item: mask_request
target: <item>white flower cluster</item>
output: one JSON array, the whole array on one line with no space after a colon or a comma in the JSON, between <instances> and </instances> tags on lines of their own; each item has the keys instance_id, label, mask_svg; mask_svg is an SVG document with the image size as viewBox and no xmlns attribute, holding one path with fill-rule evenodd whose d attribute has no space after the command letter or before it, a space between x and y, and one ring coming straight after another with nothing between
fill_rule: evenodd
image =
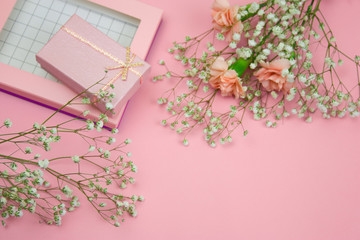
<instances>
[{"instance_id":1,"label":"white flower cluster","mask_svg":"<svg viewBox=\"0 0 360 240\"><path fill-rule=\"evenodd\" d=\"M243 48L238 48L237 47L236 52L239 58L247 59L251 57L252 55L252 50L250 48L242 47Z\"/></svg>"},{"instance_id":2,"label":"white flower cluster","mask_svg":"<svg viewBox=\"0 0 360 240\"><path fill-rule=\"evenodd\" d=\"M256 13L259 9L259 4L255 2L253 3L252 3L248 9L249 13Z\"/></svg>"}]
</instances>

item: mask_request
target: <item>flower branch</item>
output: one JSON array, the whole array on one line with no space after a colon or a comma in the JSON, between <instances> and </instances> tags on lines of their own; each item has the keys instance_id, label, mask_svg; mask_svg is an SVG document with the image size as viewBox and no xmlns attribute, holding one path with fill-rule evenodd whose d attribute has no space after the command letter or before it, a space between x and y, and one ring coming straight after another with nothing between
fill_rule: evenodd
<instances>
[{"instance_id":1,"label":"flower branch","mask_svg":"<svg viewBox=\"0 0 360 240\"><path fill-rule=\"evenodd\" d=\"M249 133L244 125L245 115L251 113L256 120L264 120L267 127L276 127L279 121L293 115L310 123L314 114L318 111L325 118L338 117L343 118L347 113L352 117L358 117L360 109L359 91L359 56L351 57L338 48L332 31L321 11L321 0L308 2L304 0L271 0L251 3L245 6L232 6L226 1L214 0L211 12L213 28L193 38L187 36L182 43L174 42L174 47L168 50L185 68L184 74L179 74L169 70L164 60L159 62L166 67L166 73L155 77L154 81L165 79L177 80L173 87L157 100L159 104L166 104L171 117L162 121L162 125L168 125L178 133L184 135L183 142L187 146L189 134L198 127L202 126L206 142L215 147L217 142L224 143L233 141L231 136L236 128L241 126L244 137ZM352 86L342 80L336 69L342 65L345 59L355 64L357 84ZM312 62L314 56L319 57L318 53L321 48L325 51L321 69ZM221 109L219 102L228 101L227 107ZM216 40L205 41L211 38L210 34L215 34ZM207 49L200 52L200 43Z\"/></svg>"},{"instance_id":2,"label":"flower branch","mask_svg":"<svg viewBox=\"0 0 360 240\"><path fill-rule=\"evenodd\" d=\"M2 223L5 227L8 217L22 217L26 211L38 215L43 223L60 225L64 215L75 210L80 205L80 201L87 200L103 219L117 227L125 220L127 214L131 216L137 216L136 203L145 199L138 195L127 196L122 194L122 190L135 183L133 176L137 171L136 165L130 160L131 154L125 150L126 146L132 142L128 139L116 144L117 129L103 132L104 125L108 120L107 114L112 114L112 108L108 108L108 112L100 114L97 119L89 120L84 119L90 111L85 112L78 116L56 124L47 124L60 111L70 104L78 104L79 100L84 104L93 104L99 101L111 102L114 96L111 91L102 91L93 102L83 94L92 87L101 83L102 79L69 101L39 124L35 122L32 127L26 130L18 132L7 132L12 126L12 122L7 118L1 127L0 146L9 151L0 154L0 213L3 219ZM81 154L64 154L63 156L43 157L54 146L69 135L73 138L71 140L78 143ZM79 128L71 124L74 120L83 123Z\"/></svg>"}]
</instances>

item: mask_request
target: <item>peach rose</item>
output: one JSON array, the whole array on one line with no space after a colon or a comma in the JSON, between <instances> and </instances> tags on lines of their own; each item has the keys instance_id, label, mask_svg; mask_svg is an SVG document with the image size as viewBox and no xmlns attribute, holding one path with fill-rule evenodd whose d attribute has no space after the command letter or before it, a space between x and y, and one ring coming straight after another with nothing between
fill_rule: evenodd
<instances>
[{"instance_id":1,"label":"peach rose","mask_svg":"<svg viewBox=\"0 0 360 240\"><path fill-rule=\"evenodd\" d=\"M209 79L209 83L212 87L216 89L220 89L221 95L224 96L229 96L234 95L236 99L237 99L244 95L244 91L242 86L241 84L241 80L238 76L236 71L232 70L228 70L228 65L224 58L222 57L218 57L211 66L210 68L210 72L211 78Z\"/></svg>"},{"instance_id":2,"label":"peach rose","mask_svg":"<svg viewBox=\"0 0 360 240\"><path fill-rule=\"evenodd\" d=\"M262 68L258 70L258 71L254 73L254 76L258 78L259 81L262 85L267 91L281 91L281 90L285 93L289 93L290 89L294 87L295 83L291 83L287 81L287 77L283 77L281 72L285 69L289 69L290 68L290 64L289 60L285 59L278 59L280 60L275 60L269 63L263 63L261 64Z\"/></svg>"},{"instance_id":3,"label":"peach rose","mask_svg":"<svg viewBox=\"0 0 360 240\"><path fill-rule=\"evenodd\" d=\"M233 41L233 34L238 32L240 35L243 30L243 25L241 21L237 20L237 15L239 8L238 6L230 6L229 2L226 0L215 0L212 5L212 13L214 28L218 30L225 35L225 39L229 42Z\"/></svg>"},{"instance_id":4,"label":"peach rose","mask_svg":"<svg viewBox=\"0 0 360 240\"><path fill-rule=\"evenodd\" d=\"M228 69L228 65L227 63L223 57L218 57L212 64L210 68L210 72L211 78L210 76L209 82L212 87L216 89L220 88L220 78Z\"/></svg>"},{"instance_id":5,"label":"peach rose","mask_svg":"<svg viewBox=\"0 0 360 240\"><path fill-rule=\"evenodd\" d=\"M240 78L238 76L236 71L232 70L227 70L224 74L220 76L220 80L219 87L222 96L229 96L234 95L236 99L237 99L244 95L244 92L242 87Z\"/></svg>"}]
</instances>

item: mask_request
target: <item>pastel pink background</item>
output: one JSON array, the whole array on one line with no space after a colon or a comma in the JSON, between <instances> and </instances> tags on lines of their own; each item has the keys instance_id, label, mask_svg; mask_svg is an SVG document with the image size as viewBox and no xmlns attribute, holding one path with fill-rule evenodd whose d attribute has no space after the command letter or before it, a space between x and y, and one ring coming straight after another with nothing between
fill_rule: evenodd
<instances>
[{"instance_id":1,"label":"pastel pink background","mask_svg":"<svg viewBox=\"0 0 360 240\"><path fill-rule=\"evenodd\" d=\"M6 230L0 230L0 239L121 239L133 240L152 239L191 239L298 240L360 240L360 145L359 141L360 123L359 119L329 120L316 119L311 125L294 118L284 122L276 129L267 129L263 123L250 120L246 125L250 132L245 140L241 135L235 136L232 144L211 149L203 142L201 133L192 135L190 146L184 148L180 142L181 138L168 129L159 125L160 120L166 116L164 109L156 105L156 98L170 86L165 83L155 84L148 80L131 100L120 127L120 138L130 138L134 141L127 149L131 151L139 169L132 191L143 194L147 200L138 207L139 213L137 219L129 218L119 229L106 224L84 201L80 209L64 218L62 227L39 225L36 218L27 214L17 222L11 221ZM164 9L163 21L146 61L153 65L152 74L162 73L162 68L156 64L160 58L168 59L167 50L173 40L182 40L185 35L196 35L210 26L209 8L213 0L184 0L180 1L158 0L141 0L146 3ZM341 47L350 54L359 53L360 34L358 29L360 4L359 0L323 0L322 6ZM0 92L0 119L11 118L18 129L26 128L35 121L40 121L50 114L51 110ZM63 147L52 152L65 154L77 145L68 139ZM66 115L59 115L55 118L60 121L68 119ZM237 1L244 4L251 1Z\"/></svg>"}]
</instances>

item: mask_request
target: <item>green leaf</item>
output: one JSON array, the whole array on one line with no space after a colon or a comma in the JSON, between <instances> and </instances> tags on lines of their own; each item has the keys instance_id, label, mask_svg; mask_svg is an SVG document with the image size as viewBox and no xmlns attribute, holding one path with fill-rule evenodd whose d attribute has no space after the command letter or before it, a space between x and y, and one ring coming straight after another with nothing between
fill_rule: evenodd
<instances>
[{"instance_id":1,"label":"green leaf","mask_svg":"<svg viewBox=\"0 0 360 240\"><path fill-rule=\"evenodd\" d=\"M250 64L253 61L250 59L246 59L240 58L230 66L229 69L232 69L236 71L239 77L241 77L248 68Z\"/></svg>"}]
</instances>

